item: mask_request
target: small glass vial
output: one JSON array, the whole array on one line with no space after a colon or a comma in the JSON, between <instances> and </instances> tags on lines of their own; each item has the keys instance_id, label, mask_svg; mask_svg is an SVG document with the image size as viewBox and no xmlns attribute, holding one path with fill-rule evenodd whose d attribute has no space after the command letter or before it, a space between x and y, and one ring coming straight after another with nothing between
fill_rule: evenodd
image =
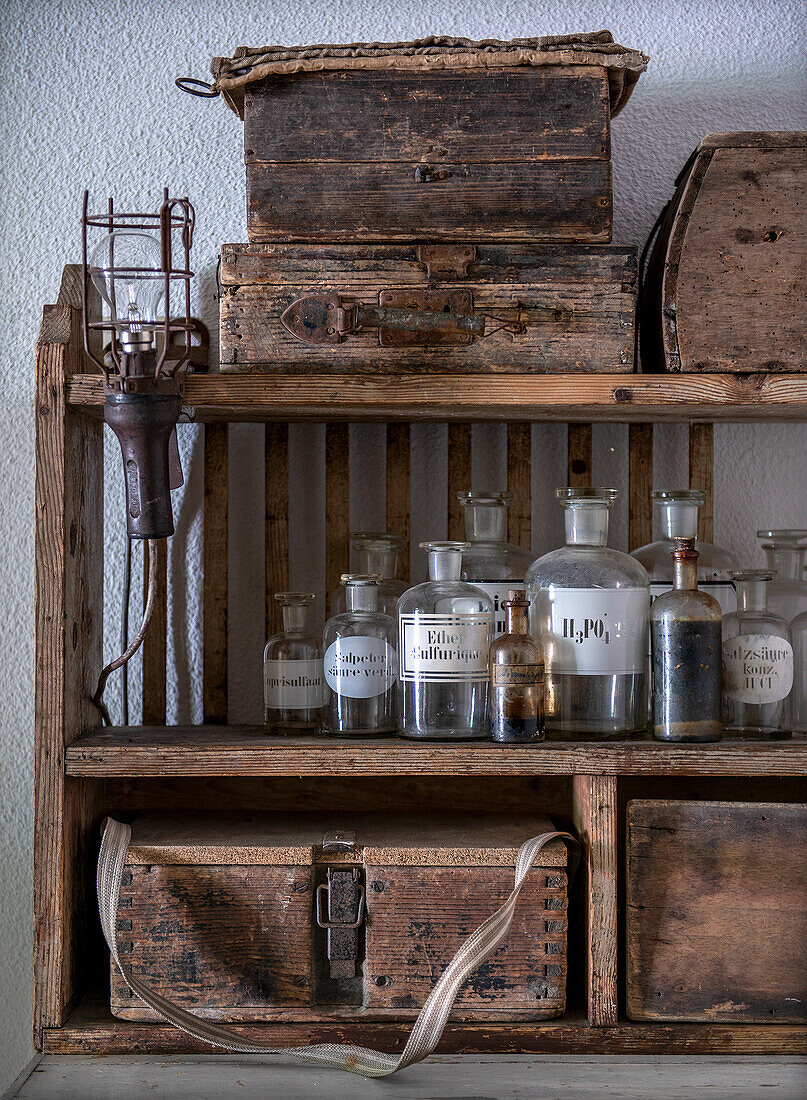
<instances>
[{"instance_id":1,"label":"small glass vial","mask_svg":"<svg viewBox=\"0 0 807 1100\"><path fill-rule=\"evenodd\" d=\"M523 581L526 571L535 559L532 553L506 541L508 512L511 495L505 492L478 492L464 491L458 493L458 499L464 508L466 537L470 544L462 559L462 579L481 587L491 599L494 609L494 637L504 634L506 628L504 603L511 588Z\"/></svg>"},{"instance_id":2,"label":"small glass vial","mask_svg":"<svg viewBox=\"0 0 807 1100\"><path fill-rule=\"evenodd\" d=\"M794 679L794 661L790 625L783 619L766 609L766 590L772 574L763 570L732 573L738 597L738 610L724 617L722 650L723 666L723 724L726 735L739 739L788 739L791 735L788 702Z\"/></svg>"},{"instance_id":3,"label":"small glass vial","mask_svg":"<svg viewBox=\"0 0 807 1100\"><path fill-rule=\"evenodd\" d=\"M350 542L352 559L351 572L358 574L381 574L382 580L378 588L377 607L380 612L395 617L397 601L409 585L397 579L397 574L400 554L406 542L403 536L391 533L357 533L351 533ZM347 610L346 589L342 584L330 597L331 615L340 614Z\"/></svg>"},{"instance_id":4,"label":"small glass vial","mask_svg":"<svg viewBox=\"0 0 807 1100\"><path fill-rule=\"evenodd\" d=\"M530 633L543 644L546 669L546 730L549 738L581 740L645 736L648 722L649 580L644 567L629 555L607 547L609 510L619 491L607 488L558 488L555 495L565 510L566 546L540 557L528 570L525 578L530 604Z\"/></svg>"},{"instance_id":5,"label":"small glass vial","mask_svg":"<svg viewBox=\"0 0 807 1100\"><path fill-rule=\"evenodd\" d=\"M669 590L674 578L672 555L676 536L696 539L695 548L698 553L697 576L699 591L713 596L719 602L723 615L737 609L736 594L729 574L740 566L731 552L719 546L697 539L698 515L708 496L701 489L655 490L652 494L655 514L660 525L662 538L637 549L631 553L645 568L650 578L651 600Z\"/></svg>"},{"instance_id":6,"label":"small glass vial","mask_svg":"<svg viewBox=\"0 0 807 1100\"><path fill-rule=\"evenodd\" d=\"M481 589L460 580L462 554L469 544L462 542L426 542L419 545L428 552L430 580L409 589L398 601L399 731L404 737L426 740L454 740L487 739L490 735L487 708L488 684L488 657L492 636L493 609L490 599Z\"/></svg>"},{"instance_id":7,"label":"small glass vial","mask_svg":"<svg viewBox=\"0 0 807 1100\"><path fill-rule=\"evenodd\" d=\"M722 615L720 605L713 596L699 590L697 575L698 552L695 548L695 538L674 538L674 588L653 601L650 613L653 669L653 736L658 740L680 742L707 742L719 740L722 736L721 687Z\"/></svg>"},{"instance_id":8,"label":"small glass vial","mask_svg":"<svg viewBox=\"0 0 807 1100\"><path fill-rule=\"evenodd\" d=\"M807 611L807 584L803 579L807 546L807 529L769 529L757 531L757 537L761 542L772 578L767 588L767 609L790 623L799 615Z\"/></svg>"},{"instance_id":9,"label":"small glass vial","mask_svg":"<svg viewBox=\"0 0 807 1100\"><path fill-rule=\"evenodd\" d=\"M325 726L328 733L341 736L373 736L392 733L396 730L395 690L397 678L396 627L395 619L377 610L379 588L383 579L380 574L344 574L341 579L346 593L347 611L328 619L323 633L324 673L329 692Z\"/></svg>"},{"instance_id":10,"label":"small glass vial","mask_svg":"<svg viewBox=\"0 0 807 1100\"><path fill-rule=\"evenodd\" d=\"M282 606L283 630L269 639L264 650L264 678L265 724L266 732L274 734L291 734L321 732L326 696L320 638L308 629L308 613L317 596L313 593L279 592L274 597Z\"/></svg>"},{"instance_id":11,"label":"small glass vial","mask_svg":"<svg viewBox=\"0 0 807 1100\"><path fill-rule=\"evenodd\" d=\"M502 743L530 743L542 741L545 735L544 708L544 695L545 681L543 651L539 643L530 636L528 628L529 603L523 590L510 590L503 604L506 618L505 632L492 643L489 658L490 686L490 724L492 740Z\"/></svg>"}]
</instances>

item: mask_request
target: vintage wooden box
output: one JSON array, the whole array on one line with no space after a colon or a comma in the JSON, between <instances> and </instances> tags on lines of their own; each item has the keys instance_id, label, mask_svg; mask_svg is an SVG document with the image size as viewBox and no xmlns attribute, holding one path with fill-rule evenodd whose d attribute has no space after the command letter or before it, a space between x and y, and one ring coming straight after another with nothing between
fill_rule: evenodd
<instances>
[{"instance_id":1,"label":"vintage wooden box","mask_svg":"<svg viewBox=\"0 0 807 1100\"><path fill-rule=\"evenodd\" d=\"M761 132L712 133L703 140L679 176L676 193L664 214L647 269L642 298L641 335L642 368L646 370L726 372L807 371L807 222L804 197L807 186L807 132Z\"/></svg>"},{"instance_id":2,"label":"vintage wooden box","mask_svg":"<svg viewBox=\"0 0 807 1100\"><path fill-rule=\"evenodd\" d=\"M450 373L595 371L632 372L634 363L634 331L637 263L634 249L609 246L465 245L413 244L322 245L318 244L240 244L224 246L221 256L221 313L220 355L222 371L316 372L441 372Z\"/></svg>"},{"instance_id":3,"label":"vintage wooden box","mask_svg":"<svg viewBox=\"0 0 807 1100\"><path fill-rule=\"evenodd\" d=\"M505 240L610 241L612 221L610 118L622 108L647 61L643 54L617 46L608 31L590 35L480 42L436 37L410 43L240 49L233 58L214 58L215 87L244 120L249 240L254 242L283 241Z\"/></svg>"},{"instance_id":4,"label":"vintage wooden box","mask_svg":"<svg viewBox=\"0 0 807 1100\"><path fill-rule=\"evenodd\" d=\"M627 1013L632 1020L701 1021L712 1023L794 1023L807 1021L807 804L633 800L627 806Z\"/></svg>"},{"instance_id":5,"label":"vintage wooden box","mask_svg":"<svg viewBox=\"0 0 807 1100\"><path fill-rule=\"evenodd\" d=\"M554 828L547 818L491 816L314 816L287 814L274 817L159 819L145 816L135 821L120 898L118 939L135 975L160 994L208 1018L226 1021L324 1019L336 1012L359 1013L367 1019L414 1017L462 940L505 901L512 889L516 853L523 840ZM507 942L476 971L458 997L455 1013L460 1018L542 1020L565 1011L567 901L566 850L559 840L546 846L524 885ZM111 1008L115 1016L136 1021L157 1018L129 989L112 963Z\"/></svg>"}]
</instances>

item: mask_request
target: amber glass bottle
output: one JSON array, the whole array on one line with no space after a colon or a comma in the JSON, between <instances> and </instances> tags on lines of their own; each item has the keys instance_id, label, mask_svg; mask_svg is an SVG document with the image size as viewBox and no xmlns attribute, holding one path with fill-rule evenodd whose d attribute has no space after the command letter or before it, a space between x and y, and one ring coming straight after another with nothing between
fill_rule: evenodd
<instances>
[{"instance_id":1,"label":"amber glass bottle","mask_svg":"<svg viewBox=\"0 0 807 1100\"><path fill-rule=\"evenodd\" d=\"M489 660L490 686L490 719L492 740L503 743L519 743L542 741L545 735L544 714L544 691L545 685L543 648L528 632L528 615L529 603L523 590L511 590L503 604L506 617L506 631L491 646Z\"/></svg>"}]
</instances>

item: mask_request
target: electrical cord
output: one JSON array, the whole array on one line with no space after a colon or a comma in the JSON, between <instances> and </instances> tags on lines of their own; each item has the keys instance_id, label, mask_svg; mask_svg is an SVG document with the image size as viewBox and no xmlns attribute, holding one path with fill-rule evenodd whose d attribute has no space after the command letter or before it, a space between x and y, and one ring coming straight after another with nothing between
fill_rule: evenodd
<instances>
[{"instance_id":1,"label":"electrical cord","mask_svg":"<svg viewBox=\"0 0 807 1100\"><path fill-rule=\"evenodd\" d=\"M129 627L129 608L131 588L132 558L132 540L126 536L125 541L124 564L124 574L122 595L121 616L120 647L123 652L126 648L128 643ZM129 699L128 695L129 677L129 671L128 664L123 664L121 672L121 688L122 724L127 727L129 723Z\"/></svg>"},{"instance_id":2,"label":"electrical cord","mask_svg":"<svg viewBox=\"0 0 807 1100\"><path fill-rule=\"evenodd\" d=\"M139 648L147 632L154 608L159 550L159 540L148 539L148 582L146 604L141 624L135 636L121 655L104 667L100 674L93 700L101 715L104 726L112 724L108 711L103 701L103 694L108 679L112 672L125 665Z\"/></svg>"}]
</instances>

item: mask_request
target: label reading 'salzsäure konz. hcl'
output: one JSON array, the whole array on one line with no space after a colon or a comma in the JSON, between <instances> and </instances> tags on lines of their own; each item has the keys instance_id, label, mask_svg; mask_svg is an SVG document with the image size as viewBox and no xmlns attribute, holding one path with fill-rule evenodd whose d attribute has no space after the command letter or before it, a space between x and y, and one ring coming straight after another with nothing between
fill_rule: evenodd
<instances>
[{"instance_id":1,"label":"label reading 'salzs\u00e4ure konz. hcl'","mask_svg":"<svg viewBox=\"0 0 807 1100\"><path fill-rule=\"evenodd\" d=\"M779 636L764 634L742 634L725 640L722 647L723 661L723 691L740 702L757 704L774 703L786 698L792 689L794 672L793 649L787 640Z\"/></svg>"},{"instance_id":2,"label":"label reading 'salzs\u00e4ure konz. hcl'","mask_svg":"<svg viewBox=\"0 0 807 1100\"><path fill-rule=\"evenodd\" d=\"M488 654L491 625L491 612L482 612L473 614L400 614L399 619L399 645L400 675L402 681L472 683L488 681Z\"/></svg>"}]
</instances>

